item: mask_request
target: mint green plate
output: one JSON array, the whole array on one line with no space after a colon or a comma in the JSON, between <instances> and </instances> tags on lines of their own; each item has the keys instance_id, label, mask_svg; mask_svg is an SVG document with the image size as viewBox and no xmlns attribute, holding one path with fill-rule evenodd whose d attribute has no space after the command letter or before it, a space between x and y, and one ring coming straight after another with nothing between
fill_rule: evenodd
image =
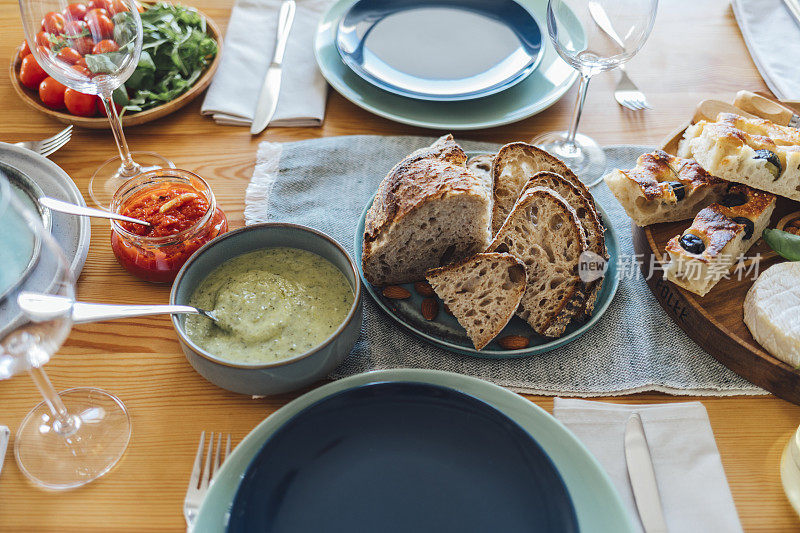
<instances>
[{"instance_id":1,"label":"mint green plate","mask_svg":"<svg viewBox=\"0 0 800 533\"><path fill-rule=\"evenodd\" d=\"M324 385L301 396L275 412L251 431L233 451L216 476L200 509L193 532L197 533L225 531L232 502L244 473L253 458L267 439L296 414L313 403L344 390L375 382L404 382L425 383L451 388L488 403L516 422L535 439L548 455L561 475L574 505L581 531L590 531L594 533L622 533L635 531L618 495L609 478L597 461L571 432L544 410L524 398L501 387L479 379L442 371L412 369L393 369L360 374Z\"/></svg>"},{"instance_id":2,"label":"mint green plate","mask_svg":"<svg viewBox=\"0 0 800 533\"><path fill-rule=\"evenodd\" d=\"M418 100L401 96L379 89L357 75L344 64L337 50L336 41L337 26L340 20L356 0L338 0L326 13L319 24L315 40L315 55L322 74L336 91L355 104L375 114L401 123L437 129L462 130L485 128L511 123L531 116L547 108L561 98L578 77L578 73L561 59L547 36L542 39L542 58L537 68L525 80L502 92L482 98L458 102L439 102ZM539 20L546 20L547 0L517 0L523 6ZM582 30L575 17L574 33L578 39L582 37Z\"/></svg>"}]
</instances>

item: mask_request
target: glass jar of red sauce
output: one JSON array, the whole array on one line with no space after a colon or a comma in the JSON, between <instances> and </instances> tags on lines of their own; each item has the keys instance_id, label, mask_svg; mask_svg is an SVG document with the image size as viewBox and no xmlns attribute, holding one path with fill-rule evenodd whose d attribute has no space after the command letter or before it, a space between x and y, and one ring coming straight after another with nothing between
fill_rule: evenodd
<instances>
[{"instance_id":1,"label":"glass jar of red sauce","mask_svg":"<svg viewBox=\"0 0 800 533\"><path fill-rule=\"evenodd\" d=\"M121 265L135 276L151 282L171 282L191 255L204 244L228 230L226 215L217 206L213 192L206 181L189 171L178 169L157 169L140 175L127 181L115 194L111 204L111 210L117 213L149 222L150 226L112 220L111 244L113 252Z\"/></svg>"}]
</instances>

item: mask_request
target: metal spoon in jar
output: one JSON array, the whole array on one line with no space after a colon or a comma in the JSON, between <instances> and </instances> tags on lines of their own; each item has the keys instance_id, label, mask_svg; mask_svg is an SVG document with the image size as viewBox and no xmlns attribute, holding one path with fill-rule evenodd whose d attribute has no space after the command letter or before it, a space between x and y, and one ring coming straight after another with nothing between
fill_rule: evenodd
<instances>
[{"instance_id":1,"label":"metal spoon in jar","mask_svg":"<svg viewBox=\"0 0 800 533\"><path fill-rule=\"evenodd\" d=\"M99 209L91 208L59 200L54 198L43 196L38 199L39 203L43 206L55 211L76 215L111 219L148 226L152 225L145 221L138 219Z\"/></svg>"},{"instance_id":2,"label":"metal spoon in jar","mask_svg":"<svg viewBox=\"0 0 800 533\"><path fill-rule=\"evenodd\" d=\"M34 322L39 322L56 319L71 310L72 322L76 324L89 323L121 318L166 314L176 314L185 313L202 315L218 323L218 319L213 312L186 305L125 305L79 302L63 296L44 294L25 291L18 294L17 302L22 311Z\"/></svg>"}]
</instances>

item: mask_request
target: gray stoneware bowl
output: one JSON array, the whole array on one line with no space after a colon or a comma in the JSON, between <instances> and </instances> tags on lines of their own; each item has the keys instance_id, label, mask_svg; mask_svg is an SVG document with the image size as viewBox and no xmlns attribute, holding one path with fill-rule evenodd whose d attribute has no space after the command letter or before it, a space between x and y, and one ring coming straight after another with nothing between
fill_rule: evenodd
<instances>
[{"instance_id":1,"label":"gray stoneware bowl","mask_svg":"<svg viewBox=\"0 0 800 533\"><path fill-rule=\"evenodd\" d=\"M232 363L195 345L186 335L184 329L185 315L173 315L172 320L182 348L191 366L207 380L227 390L248 395L273 395L299 389L325 377L349 355L360 333L363 314L360 277L354 263L342 246L325 234L305 226L285 223L265 223L234 230L220 236L203 246L186 262L175 279L170 296L170 304L187 304L194 290L214 269L227 260L245 253L271 247L294 247L315 253L328 260L342 271L354 292L354 303L343 323L326 341L312 350L289 359L263 364Z\"/></svg>"}]
</instances>

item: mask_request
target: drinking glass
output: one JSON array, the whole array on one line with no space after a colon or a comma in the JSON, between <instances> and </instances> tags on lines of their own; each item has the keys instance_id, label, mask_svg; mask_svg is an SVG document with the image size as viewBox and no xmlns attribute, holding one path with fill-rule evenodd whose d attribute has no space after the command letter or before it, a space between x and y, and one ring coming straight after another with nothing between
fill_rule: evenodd
<instances>
[{"instance_id":1,"label":"drinking glass","mask_svg":"<svg viewBox=\"0 0 800 533\"><path fill-rule=\"evenodd\" d=\"M114 396L96 388L73 388L58 393L53 387L43 367L66 339L72 327L71 313L74 300L74 284L68 261L60 247L42 223L42 217L31 201L26 205L20 192L0 172L0 224L4 236L0 237L0 262L4 269L14 270L14 266L35 262L35 268L22 280L6 277L0 307L3 317L17 317L9 324L0 325L0 381L25 372L31 377L45 400L26 415L18 428L14 444L15 457L22 472L35 484L43 488L56 490L78 487L100 477L111 469L123 455L131 436L131 425L128 413L121 401ZM37 292L57 297L57 304L44 309L37 305L33 286Z\"/></svg>"},{"instance_id":2,"label":"drinking glass","mask_svg":"<svg viewBox=\"0 0 800 533\"><path fill-rule=\"evenodd\" d=\"M549 0L547 8L547 26L549 35L559 56L580 73L580 84L569 130L545 133L533 139L532 143L560 158L588 187L598 183L605 168L605 154L598 144L588 136L577 133L590 79L595 74L617 68L632 58L644 44L654 24L658 0ZM600 25L610 26L617 35L619 42L603 30Z\"/></svg>"},{"instance_id":3,"label":"drinking glass","mask_svg":"<svg viewBox=\"0 0 800 533\"><path fill-rule=\"evenodd\" d=\"M92 176L89 187L90 196L97 205L107 209L116 190L128 179L146 171L174 166L170 161L152 152L130 152L112 94L118 88L129 78L137 67L142 49L143 30L137 2L132 0L78 0L71 3L65 0L19 0L25 34L32 54L41 67L54 79L70 89L99 97L109 119L119 155L103 163Z\"/></svg>"}]
</instances>

